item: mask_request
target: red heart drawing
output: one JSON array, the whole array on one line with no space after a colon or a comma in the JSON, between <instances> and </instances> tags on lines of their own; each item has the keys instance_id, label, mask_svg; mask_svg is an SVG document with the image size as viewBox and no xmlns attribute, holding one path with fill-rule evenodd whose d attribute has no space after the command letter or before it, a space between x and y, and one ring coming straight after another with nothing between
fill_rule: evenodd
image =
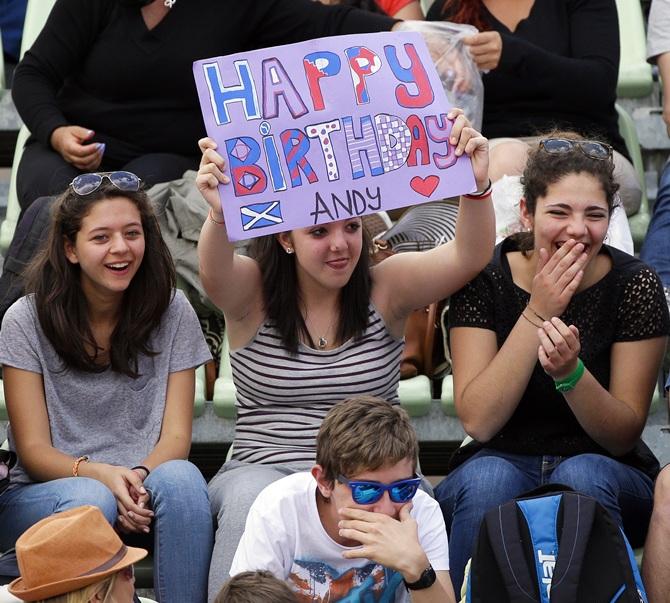
<instances>
[{"instance_id":1,"label":"red heart drawing","mask_svg":"<svg viewBox=\"0 0 670 603\"><path fill-rule=\"evenodd\" d=\"M410 185L413 190L425 197L430 197L438 185L440 180L438 176L434 175L431 175L424 178L417 176L413 177L410 182Z\"/></svg>"}]
</instances>

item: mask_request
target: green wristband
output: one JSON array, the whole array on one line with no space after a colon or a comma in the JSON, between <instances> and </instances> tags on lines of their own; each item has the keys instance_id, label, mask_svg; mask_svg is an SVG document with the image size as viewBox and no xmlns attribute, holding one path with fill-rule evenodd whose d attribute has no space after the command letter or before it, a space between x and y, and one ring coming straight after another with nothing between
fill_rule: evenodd
<instances>
[{"instance_id":1,"label":"green wristband","mask_svg":"<svg viewBox=\"0 0 670 603\"><path fill-rule=\"evenodd\" d=\"M559 380L555 380L555 389L562 393L573 390L583 375L585 370L585 366L580 358L578 358L577 366L571 374L564 378Z\"/></svg>"}]
</instances>

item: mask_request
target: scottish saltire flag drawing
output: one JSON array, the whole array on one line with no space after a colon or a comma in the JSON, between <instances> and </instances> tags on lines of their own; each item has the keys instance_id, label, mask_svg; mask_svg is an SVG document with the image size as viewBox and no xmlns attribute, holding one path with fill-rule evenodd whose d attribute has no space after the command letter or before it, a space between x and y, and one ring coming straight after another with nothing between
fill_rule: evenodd
<instances>
[{"instance_id":1,"label":"scottish saltire flag drawing","mask_svg":"<svg viewBox=\"0 0 670 603\"><path fill-rule=\"evenodd\" d=\"M242 224L245 231L257 228L262 228L283 223L279 201L254 204L241 207L240 211L242 218Z\"/></svg>"},{"instance_id":2,"label":"scottish saltire flag drawing","mask_svg":"<svg viewBox=\"0 0 670 603\"><path fill-rule=\"evenodd\" d=\"M193 68L207 134L217 142L220 153L224 156L231 185L219 186L229 239L238 240L411 205L474 191L475 184L468 158L457 158L448 137L453 123L447 118L450 106L421 35L413 32L393 32L335 37L196 61Z\"/></svg>"}]
</instances>

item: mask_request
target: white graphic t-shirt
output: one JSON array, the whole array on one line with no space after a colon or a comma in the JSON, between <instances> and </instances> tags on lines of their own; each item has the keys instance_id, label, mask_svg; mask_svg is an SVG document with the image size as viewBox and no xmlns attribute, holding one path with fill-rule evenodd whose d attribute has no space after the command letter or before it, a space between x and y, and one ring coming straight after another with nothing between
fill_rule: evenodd
<instances>
[{"instance_id":1,"label":"white graphic t-shirt","mask_svg":"<svg viewBox=\"0 0 670 603\"><path fill-rule=\"evenodd\" d=\"M341 554L350 548L336 543L327 533L319 517L316 500L316 482L309 472L301 472L286 477L271 484L261 492L249 511L243 536L236 552L230 572L232 576L244 571L265 569L287 582L296 593L298 601L314 603L378 603L403 603L411 601L399 573L367 559L344 559ZM444 521L438 503L420 489L414 497L411 515L417 522L420 543L435 571L449 570L448 543Z\"/></svg>"}]
</instances>

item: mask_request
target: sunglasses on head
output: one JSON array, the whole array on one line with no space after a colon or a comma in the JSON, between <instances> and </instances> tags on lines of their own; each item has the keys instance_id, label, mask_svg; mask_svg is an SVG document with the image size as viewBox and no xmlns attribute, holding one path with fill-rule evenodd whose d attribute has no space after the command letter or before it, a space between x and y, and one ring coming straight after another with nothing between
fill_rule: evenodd
<instances>
[{"instance_id":1,"label":"sunglasses on head","mask_svg":"<svg viewBox=\"0 0 670 603\"><path fill-rule=\"evenodd\" d=\"M85 196L94 192L100 187L105 177L117 188L122 191L129 191L136 192L140 189L141 179L136 175L127 171L114 171L112 172L88 173L79 175L74 178L70 184L74 192L80 196Z\"/></svg>"},{"instance_id":2,"label":"sunglasses on head","mask_svg":"<svg viewBox=\"0 0 670 603\"><path fill-rule=\"evenodd\" d=\"M376 481L358 480L351 480L341 475L337 478L340 483L347 485L351 490L352 498L356 504L363 505L372 504L380 500L385 492L388 491L391 501L395 503L405 503L410 501L414 496L421 482L421 476L396 481L389 484L384 484Z\"/></svg>"},{"instance_id":3,"label":"sunglasses on head","mask_svg":"<svg viewBox=\"0 0 670 603\"><path fill-rule=\"evenodd\" d=\"M539 146L546 152L550 154L562 154L570 152L576 147L585 155L593 159L600 160L607 160L612 158L613 150L611 146L605 143L591 140L573 140L558 138L548 138L540 141Z\"/></svg>"}]
</instances>

